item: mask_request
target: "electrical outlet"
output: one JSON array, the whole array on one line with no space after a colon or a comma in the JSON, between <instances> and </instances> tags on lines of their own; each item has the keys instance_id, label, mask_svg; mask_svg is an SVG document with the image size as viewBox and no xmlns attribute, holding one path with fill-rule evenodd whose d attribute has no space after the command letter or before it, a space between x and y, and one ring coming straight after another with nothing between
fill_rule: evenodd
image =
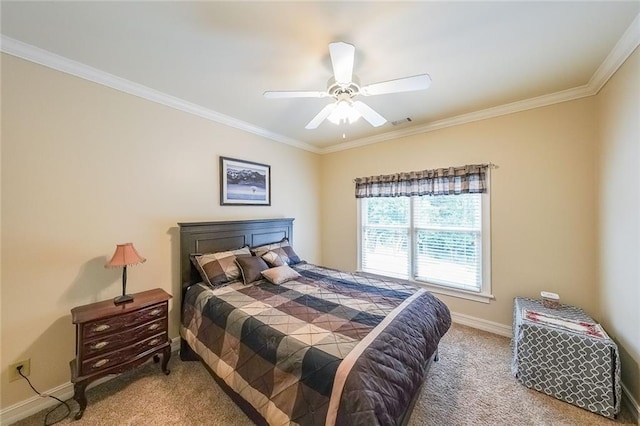
<instances>
[{"instance_id":1,"label":"electrical outlet","mask_svg":"<svg viewBox=\"0 0 640 426\"><path fill-rule=\"evenodd\" d=\"M25 376L29 376L30 372L30 359L26 359L15 363L9 366L9 381L11 382L22 378L18 372L18 367L22 365L21 373Z\"/></svg>"}]
</instances>

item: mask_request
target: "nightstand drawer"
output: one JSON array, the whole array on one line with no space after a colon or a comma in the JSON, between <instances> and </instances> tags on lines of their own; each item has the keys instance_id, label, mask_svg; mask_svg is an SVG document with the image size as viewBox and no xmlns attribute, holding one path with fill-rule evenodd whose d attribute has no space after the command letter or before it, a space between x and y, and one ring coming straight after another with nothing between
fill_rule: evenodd
<instances>
[{"instance_id":1,"label":"nightstand drawer","mask_svg":"<svg viewBox=\"0 0 640 426\"><path fill-rule=\"evenodd\" d=\"M158 347L164 344L168 343L167 332L162 333L152 336L116 351L108 352L84 361L81 367L81 374L85 375L109 368L113 366L121 364L134 358L138 355Z\"/></svg>"},{"instance_id":2,"label":"nightstand drawer","mask_svg":"<svg viewBox=\"0 0 640 426\"><path fill-rule=\"evenodd\" d=\"M129 328L145 322L155 318L161 318L166 317L168 308L166 303L155 305L147 308L121 315L89 322L83 325L83 337L86 339L96 336L109 334L120 331L125 326Z\"/></svg>"},{"instance_id":3,"label":"nightstand drawer","mask_svg":"<svg viewBox=\"0 0 640 426\"><path fill-rule=\"evenodd\" d=\"M134 328L128 328L121 332L102 336L95 336L98 337L83 343L83 354L85 358L96 356L99 354L113 351L121 347L126 346L137 341L156 334L160 332L166 332L165 321L164 317L138 326Z\"/></svg>"}]
</instances>

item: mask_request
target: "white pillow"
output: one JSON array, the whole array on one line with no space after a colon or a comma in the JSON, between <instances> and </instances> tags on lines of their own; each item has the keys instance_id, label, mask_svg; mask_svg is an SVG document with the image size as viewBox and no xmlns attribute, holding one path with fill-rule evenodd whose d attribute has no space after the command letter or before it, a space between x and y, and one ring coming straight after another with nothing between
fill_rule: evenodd
<instances>
[{"instance_id":1,"label":"white pillow","mask_svg":"<svg viewBox=\"0 0 640 426\"><path fill-rule=\"evenodd\" d=\"M275 284L281 284L288 281L293 280L300 277L300 274L287 265L284 265L275 267L265 270L261 272L262 276L272 283Z\"/></svg>"}]
</instances>

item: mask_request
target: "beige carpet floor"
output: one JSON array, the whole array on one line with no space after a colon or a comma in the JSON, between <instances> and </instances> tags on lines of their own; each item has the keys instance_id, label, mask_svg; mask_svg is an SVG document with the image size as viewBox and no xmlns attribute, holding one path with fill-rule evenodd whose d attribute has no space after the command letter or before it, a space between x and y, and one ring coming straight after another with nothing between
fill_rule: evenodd
<instances>
[{"instance_id":1,"label":"beige carpet floor","mask_svg":"<svg viewBox=\"0 0 640 426\"><path fill-rule=\"evenodd\" d=\"M413 412L410 422L410 426L427 425L599 425L635 424L630 412L625 407L616 420L612 421L522 386L511 376L509 367L511 355L509 339L455 324L441 342L439 362L433 364L425 386ZM250 425L251 423L243 413L216 384L202 365L196 362L183 363L175 353L170 361L171 375L165 376L157 365L150 363L87 391L89 404L82 419L74 422L72 416L60 422L80 425ZM44 416L43 411L15 424L22 426L42 425ZM58 413L64 414L61 408L50 416L49 421L55 420ZM70 401L71 409L77 411L76 402Z\"/></svg>"}]
</instances>

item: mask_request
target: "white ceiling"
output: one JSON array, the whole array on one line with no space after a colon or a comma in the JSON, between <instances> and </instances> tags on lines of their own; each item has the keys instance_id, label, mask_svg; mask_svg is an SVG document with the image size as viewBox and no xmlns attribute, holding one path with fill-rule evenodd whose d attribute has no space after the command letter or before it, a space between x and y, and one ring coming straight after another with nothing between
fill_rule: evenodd
<instances>
[{"instance_id":1,"label":"white ceiling","mask_svg":"<svg viewBox=\"0 0 640 426\"><path fill-rule=\"evenodd\" d=\"M318 152L326 152L386 139L396 135L429 130L439 123L451 122L488 109L499 111L507 104L533 105L593 94L593 87L586 88L618 44L630 37L621 61L638 45L640 1L616 2L330 2L92 2L13 2L1 1L2 51L28 58L38 57L40 62L58 69L74 69L76 74L277 140ZM262 93L267 90L324 90L332 72L327 45L333 41L345 41L356 45L355 71L363 85L428 72L434 81L427 91L374 96L361 99L389 120L387 124L375 129L361 119L353 125L335 125L325 120L315 131L303 128L332 99L264 99ZM410 116L412 122L395 126L390 123ZM70 65L56 55L75 61Z\"/></svg>"}]
</instances>

